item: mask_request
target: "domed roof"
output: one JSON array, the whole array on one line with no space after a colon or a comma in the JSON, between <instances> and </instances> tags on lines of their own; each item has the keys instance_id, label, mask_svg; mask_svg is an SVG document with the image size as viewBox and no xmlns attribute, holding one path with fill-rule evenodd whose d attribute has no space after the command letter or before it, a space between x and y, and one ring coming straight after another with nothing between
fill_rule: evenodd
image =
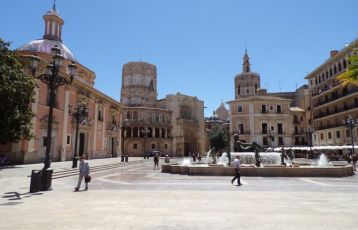
<instances>
[{"instance_id":1,"label":"domed roof","mask_svg":"<svg viewBox=\"0 0 358 230\"><path fill-rule=\"evenodd\" d=\"M62 42L54 40L44 39L37 39L39 40L34 40L16 49L17 51L21 51L44 53L50 55L51 55L51 48L52 48L56 45L60 48L61 52L61 55L66 59L72 61L76 61L76 59L73 54Z\"/></svg>"}]
</instances>

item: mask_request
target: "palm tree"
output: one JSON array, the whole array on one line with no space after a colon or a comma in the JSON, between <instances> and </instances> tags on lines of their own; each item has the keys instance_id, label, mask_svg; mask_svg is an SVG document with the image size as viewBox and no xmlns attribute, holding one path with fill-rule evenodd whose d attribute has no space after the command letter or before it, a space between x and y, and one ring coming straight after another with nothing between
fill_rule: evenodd
<instances>
[{"instance_id":1,"label":"palm tree","mask_svg":"<svg viewBox=\"0 0 358 230\"><path fill-rule=\"evenodd\" d=\"M343 85L347 85L352 84L358 86L358 49L355 49L352 56L348 58L349 63L351 63L348 66L348 70L337 77L337 79L341 81Z\"/></svg>"}]
</instances>

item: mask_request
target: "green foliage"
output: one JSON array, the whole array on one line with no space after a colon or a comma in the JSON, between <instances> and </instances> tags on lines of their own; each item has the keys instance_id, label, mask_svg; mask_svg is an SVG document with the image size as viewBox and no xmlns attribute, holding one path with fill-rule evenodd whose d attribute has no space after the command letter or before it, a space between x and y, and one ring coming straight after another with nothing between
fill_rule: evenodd
<instances>
[{"instance_id":1,"label":"green foliage","mask_svg":"<svg viewBox=\"0 0 358 230\"><path fill-rule=\"evenodd\" d=\"M349 58L348 59L348 60L350 63L348 67L347 71L339 75L337 78L339 80L344 84L342 85L347 85L352 84L358 86L358 49L355 49L353 53L355 54Z\"/></svg>"},{"instance_id":2,"label":"green foliage","mask_svg":"<svg viewBox=\"0 0 358 230\"><path fill-rule=\"evenodd\" d=\"M229 146L229 141L227 136L224 130L219 125L215 125L212 129L209 135L210 143L211 143L211 147L213 147L218 151L222 150Z\"/></svg>"},{"instance_id":3,"label":"green foliage","mask_svg":"<svg viewBox=\"0 0 358 230\"><path fill-rule=\"evenodd\" d=\"M32 137L31 130L31 120L34 115L31 111L30 107L30 103L33 102L34 91L36 84L34 78L25 74L21 64L18 59L15 53L9 49L9 44L0 38L0 114L0 143L15 142L19 141L22 137L28 139Z\"/></svg>"}]
</instances>

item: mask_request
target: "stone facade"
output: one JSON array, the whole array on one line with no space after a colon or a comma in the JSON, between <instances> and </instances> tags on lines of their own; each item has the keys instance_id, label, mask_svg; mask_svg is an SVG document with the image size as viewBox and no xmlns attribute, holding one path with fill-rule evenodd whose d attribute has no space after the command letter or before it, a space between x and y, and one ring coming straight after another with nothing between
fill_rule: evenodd
<instances>
[{"instance_id":1,"label":"stone facade","mask_svg":"<svg viewBox=\"0 0 358 230\"><path fill-rule=\"evenodd\" d=\"M204 152L204 120L203 115L204 103L196 98L178 93L175 95L168 95L163 99L157 100L157 82L156 67L152 64L141 62L131 62L123 65L122 78L121 101L126 107L122 109L125 117L129 121L125 133L123 152L132 156L141 156L152 151L160 151L163 155L178 156L187 156L191 153Z\"/></svg>"},{"instance_id":2,"label":"stone facade","mask_svg":"<svg viewBox=\"0 0 358 230\"><path fill-rule=\"evenodd\" d=\"M302 145L308 142L305 133L309 126L310 115L309 99L308 88L304 86L293 92L267 93L267 89L260 89L260 75L251 71L249 58L246 50L243 60L243 72L235 76L234 82L235 84L235 100L227 102L230 107L230 135L231 151L233 151L233 134L239 134L239 140L245 142L256 142L265 147L279 147L297 145ZM298 128L298 120L300 118L300 125Z\"/></svg>"}]
</instances>

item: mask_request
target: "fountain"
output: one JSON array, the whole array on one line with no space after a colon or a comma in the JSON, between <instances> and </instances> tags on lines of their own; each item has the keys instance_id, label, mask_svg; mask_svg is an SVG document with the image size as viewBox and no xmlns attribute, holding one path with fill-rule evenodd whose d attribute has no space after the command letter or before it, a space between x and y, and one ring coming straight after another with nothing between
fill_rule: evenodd
<instances>
[{"instance_id":1,"label":"fountain","mask_svg":"<svg viewBox=\"0 0 358 230\"><path fill-rule=\"evenodd\" d=\"M217 164L220 165L227 166L229 162L229 160L226 152L224 152L221 157L219 157Z\"/></svg>"},{"instance_id":2,"label":"fountain","mask_svg":"<svg viewBox=\"0 0 358 230\"><path fill-rule=\"evenodd\" d=\"M162 164L162 173L168 173L186 175L196 175L233 176L235 173L233 167L227 166L229 162L229 157L235 158L238 154L240 156L241 166L241 176L288 177L341 177L354 175L352 166L333 166L324 154L321 154L320 159L311 166L298 165L297 163L293 164L290 157L289 157L282 148L282 153L276 152L268 152L262 151L262 147L255 143L250 144L238 142L236 146L236 152L230 153L228 149L222 155L218 160L218 164L215 164L217 160L214 147L207 152L206 159L206 164L198 164L192 165L190 159L185 159L178 164ZM289 154L293 157L295 155Z\"/></svg>"},{"instance_id":3,"label":"fountain","mask_svg":"<svg viewBox=\"0 0 358 230\"><path fill-rule=\"evenodd\" d=\"M331 161L330 163L327 157L324 153L321 153L319 159L315 162L312 164L312 166L317 167L333 167L333 165Z\"/></svg>"},{"instance_id":4,"label":"fountain","mask_svg":"<svg viewBox=\"0 0 358 230\"><path fill-rule=\"evenodd\" d=\"M192 163L190 159L191 158L184 158L183 160L179 162L179 165L182 166L187 166L192 165Z\"/></svg>"}]
</instances>

